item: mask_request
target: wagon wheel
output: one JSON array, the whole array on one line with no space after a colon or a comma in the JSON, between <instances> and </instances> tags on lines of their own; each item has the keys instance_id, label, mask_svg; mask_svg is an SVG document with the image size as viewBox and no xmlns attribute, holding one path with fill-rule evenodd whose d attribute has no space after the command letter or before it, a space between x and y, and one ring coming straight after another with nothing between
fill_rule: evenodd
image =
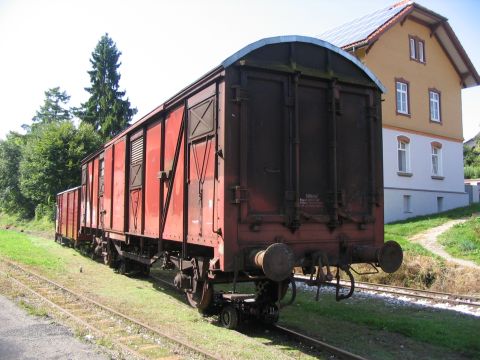
<instances>
[{"instance_id":1,"label":"wagon wheel","mask_svg":"<svg viewBox=\"0 0 480 360\"><path fill-rule=\"evenodd\" d=\"M126 275L130 270L129 262L127 258L122 258L119 263L118 272L122 275Z\"/></svg>"},{"instance_id":2,"label":"wagon wheel","mask_svg":"<svg viewBox=\"0 0 480 360\"><path fill-rule=\"evenodd\" d=\"M115 267L116 259L116 252L112 247L109 241L107 239L107 241L104 245L103 258L104 264L110 266L108 267L113 268Z\"/></svg>"},{"instance_id":3,"label":"wagon wheel","mask_svg":"<svg viewBox=\"0 0 480 360\"><path fill-rule=\"evenodd\" d=\"M222 325L222 326L228 329L236 329L239 324L239 315L237 310L232 305L228 305L223 308L222 309L220 315L220 321Z\"/></svg>"},{"instance_id":4,"label":"wagon wheel","mask_svg":"<svg viewBox=\"0 0 480 360\"><path fill-rule=\"evenodd\" d=\"M193 307L201 311L207 310L211 304L213 299L213 285L208 282L199 282L196 287L196 291L194 292L190 290L185 291L188 303Z\"/></svg>"},{"instance_id":5,"label":"wagon wheel","mask_svg":"<svg viewBox=\"0 0 480 360\"><path fill-rule=\"evenodd\" d=\"M145 264L141 264L140 271L141 276L145 277L149 277L150 275L150 269L151 269L150 265Z\"/></svg>"}]
</instances>

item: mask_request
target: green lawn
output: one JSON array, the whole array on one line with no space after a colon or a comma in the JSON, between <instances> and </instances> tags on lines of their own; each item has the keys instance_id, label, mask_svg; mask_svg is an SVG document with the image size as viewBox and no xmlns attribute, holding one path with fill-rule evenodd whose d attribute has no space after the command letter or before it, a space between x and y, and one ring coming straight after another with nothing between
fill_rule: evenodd
<instances>
[{"instance_id":1,"label":"green lawn","mask_svg":"<svg viewBox=\"0 0 480 360\"><path fill-rule=\"evenodd\" d=\"M480 212L480 204L474 204L469 206L455 209L441 213L417 217L385 225L385 240L394 240L398 242L405 251L409 251L419 255L433 256L434 255L420 245L410 242L408 238L422 232L434 227L439 226L451 220L457 219L470 216L474 213Z\"/></svg>"},{"instance_id":2,"label":"green lawn","mask_svg":"<svg viewBox=\"0 0 480 360\"><path fill-rule=\"evenodd\" d=\"M46 239L31 236L24 233L13 231L0 230L0 254L12 260L20 262L24 264L31 265L45 270L56 271L63 271L65 264L65 259L60 256L55 254L55 251L58 246L54 241L46 241Z\"/></svg>"},{"instance_id":3,"label":"green lawn","mask_svg":"<svg viewBox=\"0 0 480 360\"><path fill-rule=\"evenodd\" d=\"M300 293L295 305L285 309L282 315L281 321L286 324L292 325L300 329L316 334L322 333L327 326L343 324L346 330L353 324L364 326L370 331L396 333L402 335L406 338L460 352L467 350L470 354L480 358L480 343L477 338L480 333L480 322L478 318L449 311L443 311L429 308L409 307L386 303L382 300L377 298L370 298L366 299L358 296L342 302L336 302L333 294L322 296L319 302L315 302L313 294ZM362 337L361 333L353 336ZM308 321L306 322L306 314L308 314Z\"/></svg>"},{"instance_id":4,"label":"green lawn","mask_svg":"<svg viewBox=\"0 0 480 360\"><path fill-rule=\"evenodd\" d=\"M453 256L473 261L480 265L480 217L476 217L471 219L464 223L455 225L455 226L440 236L440 243L445 246L445 250Z\"/></svg>"},{"instance_id":5,"label":"green lawn","mask_svg":"<svg viewBox=\"0 0 480 360\"><path fill-rule=\"evenodd\" d=\"M9 215L4 213L0 213L0 228L10 227L14 227L19 230L25 230L40 233L44 233L53 234L55 230L55 222L52 220L46 218L27 220L16 217L18 216Z\"/></svg>"}]
</instances>

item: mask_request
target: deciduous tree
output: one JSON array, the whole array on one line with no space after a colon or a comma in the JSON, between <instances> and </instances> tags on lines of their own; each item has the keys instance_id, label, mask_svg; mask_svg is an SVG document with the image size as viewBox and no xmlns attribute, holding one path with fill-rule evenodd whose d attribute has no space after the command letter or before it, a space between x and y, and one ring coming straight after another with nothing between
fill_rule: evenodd
<instances>
[{"instance_id":1,"label":"deciduous tree","mask_svg":"<svg viewBox=\"0 0 480 360\"><path fill-rule=\"evenodd\" d=\"M71 121L47 123L40 125L28 135L28 140L24 147L19 169L20 179L19 183L22 194L36 204L36 209L48 209L52 210L55 202L55 195L59 192L79 184L80 176L80 162L83 157L97 149L102 140L91 124L81 124L77 130Z\"/></svg>"},{"instance_id":2,"label":"deciduous tree","mask_svg":"<svg viewBox=\"0 0 480 360\"><path fill-rule=\"evenodd\" d=\"M10 214L18 215L22 217L32 217L34 209L34 204L21 193L19 186L19 164L22 158L22 149L25 140L23 136L17 133L10 132L5 139L0 141L0 210Z\"/></svg>"}]
</instances>

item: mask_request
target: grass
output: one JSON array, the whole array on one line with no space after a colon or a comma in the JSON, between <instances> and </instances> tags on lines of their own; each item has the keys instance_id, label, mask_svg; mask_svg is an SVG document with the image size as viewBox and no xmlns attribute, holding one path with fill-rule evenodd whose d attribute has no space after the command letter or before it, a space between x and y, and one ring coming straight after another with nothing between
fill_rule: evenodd
<instances>
[{"instance_id":1,"label":"grass","mask_svg":"<svg viewBox=\"0 0 480 360\"><path fill-rule=\"evenodd\" d=\"M460 269L449 266L444 259L432 253L419 244L408 240L413 236L427 230L441 225L451 220L468 217L475 213L480 211L480 204L474 204L469 206L455 209L441 213L413 218L385 225L385 240L395 240L401 245L404 252L404 262L398 271L392 274L381 273L371 276L361 276L357 279L364 281L371 281L381 283L456 293L480 293L480 285L475 278L478 274L472 270L462 276Z\"/></svg>"},{"instance_id":2,"label":"grass","mask_svg":"<svg viewBox=\"0 0 480 360\"><path fill-rule=\"evenodd\" d=\"M13 226L17 229L36 232L49 233L53 233L55 229L55 225L54 221L46 218L34 219L26 220L13 215L9 215L4 213L0 213L0 227L4 228Z\"/></svg>"},{"instance_id":3,"label":"grass","mask_svg":"<svg viewBox=\"0 0 480 360\"><path fill-rule=\"evenodd\" d=\"M46 317L48 316L48 312L45 308L41 307L35 306L23 300L22 300L18 302L18 303L21 307L25 309L29 315L40 317Z\"/></svg>"},{"instance_id":4,"label":"grass","mask_svg":"<svg viewBox=\"0 0 480 360\"><path fill-rule=\"evenodd\" d=\"M12 260L44 269L57 271L61 271L65 264L65 260L60 256L54 254L51 250L57 247L57 245L54 241L49 242L44 239L25 235L27 234L12 231L0 230L0 254Z\"/></svg>"},{"instance_id":5,"label":"grass","mask_svg":"<svg viewBox=\"0 0 480 360\"><path fill-rule=\"evenodd\" d=\"M464 223L455 225L455 226L444 233L440 235L440 243L445 246L445 250L453 256L464 259L471 260L480 265L480 216L467 221Z\"/></svg>"},{"instance_id":6,"label":"grass","mask_svg":"<svg viewBox=\"0 0 480 360\"><path fill-rule=\"evenodd\" d=\"M407 238L434 227L439 226L451 220L457 219L470 216L476 212L480 212L480 204L474 204L469 206L455 209L440 213L417 217L385 225L385 240L396 240L405 251L410 251L419 255L433 256L433 254L421 246L411 242Z\"/></svg>"},{"instance_id":7,"label":"grass","mask_svg":"<svg viewBox=\"0 0 480 360\"><path fill-rule=\"evenodd\" d=\"M316 302L312 293L303 292L299 294L295 305L287 308L282 314L281 321L314 334L324 333L326 327L335 324L344 326L346 332L351 324L362 325L366 327L371 331L396 333L404 336L407 339L399 340L413 339L420 342L446 348L458 352L465 352L468 348L468 353L477 357L480 356L480 343L477 338L480 331L480 322L477 318L448 311L440 311L427 308L401 306L389 304L379 299L355 297L344 302L335 302L333 293L321 297L320 302ZM308 321L305 320L308 313ZM363 334L357 334L359 338Z\"/></svg>"}]
</instances>

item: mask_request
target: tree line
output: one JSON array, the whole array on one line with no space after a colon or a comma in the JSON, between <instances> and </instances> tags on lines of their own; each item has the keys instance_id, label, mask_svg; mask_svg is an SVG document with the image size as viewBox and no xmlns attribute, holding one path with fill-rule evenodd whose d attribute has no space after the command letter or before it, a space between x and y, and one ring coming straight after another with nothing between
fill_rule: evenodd
<instances>
[{"instance_id":1,"label":"tree line","mask_svg":"<svg viewBox=\"0 0 480 360\"><path fill-rule=\"evenodd\" d=\"M26 219L46 217L53 219L57 193L66 189L78 185L80 177L80 162L85 156L99 148L107 140L113 137L127 126L137 111L125 97L126 92L119 89L120 74L119 70L121 53L109 35L105 34L101 37L90 57L91 68L88 72L91 85L85 89L90 95L87 101L78 107L69 106L70 96L58 86L45 91L44 101L33 117L31 123L22 126L26 133L10 132L4 140L0 140L0 211Z\"/></svg>"}]
</instances>

